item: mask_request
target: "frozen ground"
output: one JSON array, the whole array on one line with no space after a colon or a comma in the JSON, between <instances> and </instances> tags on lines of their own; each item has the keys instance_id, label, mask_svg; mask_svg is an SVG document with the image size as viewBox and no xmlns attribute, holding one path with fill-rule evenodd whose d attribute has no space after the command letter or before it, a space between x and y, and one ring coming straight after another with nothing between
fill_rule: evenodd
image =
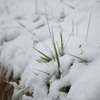
<instances>
[{"instance_id":1,"label":"frozen ground","mask_svg":"<svg viewBox=\"0 0 100 100\"><path fill-rule=\"evenodd\" d=\"M100 73L100 0L37 0L37 8L35 0L0 0L0 74L2 74L2 70L7 70L7 80L13 71L13 77L16 78L20 77L21 78L19 86L13 82L9 83L14 85L14 92L12 100L17 100L15 99L22 100L100 100L100 77L99 79ZM48 19L49 19L50 30L53 31L55 42L60 46L60 34L62 30L62 35L64 42L64 55L61 57L59 53L60 66L59 70L61 74L61 76L58 72L58 66L57 61L52 58L50 51L51 50L55 57L49 30L48 27L47 20ZM53 59L49 62L45 62L40 59L41 54L37 52L34 48L36 48ZM33 97L24 95L27 91L31 93ZM20 23L27 27L25 28L21 26ZM46 12L47 14L47 19L46 18ZM36 61L41 60L41 62ZM46 11L43 9L46 8ZM25 29L27 28L30 30Z\"/></svg>"}]
</instances>

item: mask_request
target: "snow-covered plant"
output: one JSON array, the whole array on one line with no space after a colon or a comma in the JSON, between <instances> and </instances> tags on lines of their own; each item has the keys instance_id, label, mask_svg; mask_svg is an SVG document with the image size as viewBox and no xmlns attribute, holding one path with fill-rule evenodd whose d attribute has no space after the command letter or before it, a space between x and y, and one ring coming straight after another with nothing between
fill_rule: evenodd
<instances>
[{"instance_id":1,"label":"snow-covered plant","mask_svg":"<svg viewBox=\"0 0 100 100\"><path fill-rule=\"evenodd\" d=\"M59 57L64 55L64 43L62 35L62 31L61 30L60 37L60 47L56 41L55 43L54 34L53 36L53 31L51 32L48 19L47 14L47 12L46 15L46 16L48 28L50 34L51 40L53 46L54 52L54 55L52 50L51 52L50 48L49 51L48 51L52 57L52 58L45 54L41 51L34 47L33 46L34 50L35 50L40 54L42 55L38 58L40 59L37 59L37 61L42 62L46 62L46 63L51 61L52 60L56 60L57 62L58 67L58 71L59 75L61 74L60 69L60 61ZM44 47L48 50L49 47L43 42L42 42L38 36L24 25L22 23L18 22L22 27L29 31L30 34L31 32L31 34L36 36L40 41ZM46 8L45 11L46 12Z\"/></svg>"}]
</instances>

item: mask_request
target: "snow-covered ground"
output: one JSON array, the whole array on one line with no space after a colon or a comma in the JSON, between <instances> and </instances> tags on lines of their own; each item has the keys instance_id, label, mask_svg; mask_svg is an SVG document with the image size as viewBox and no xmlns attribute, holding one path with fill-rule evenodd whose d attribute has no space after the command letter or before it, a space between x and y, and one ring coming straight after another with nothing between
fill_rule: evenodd
<instances>
[{"instance_id":1,"label":"snow-covered ground","mask_svg":"<svg viewBox=\"0 0 100 100\"><path fill-rule=\"evenodd\" d=\"M7 80L13 71L13 77L16 78L20 77L21 78L19 86L13 82L9 83L14 85L14 92L12 100L17 100L15 99L22 100L100 100L100 77L99 79L100 73L100 0L0 0L0 76L3 69L8 71L6 76ZM61 31L64 45L64 51L63 55L58 57L60 62L60 64L57 63L57 59L52 58L51 51L55 58L55 52L52 43L52 37L50 34L50 30L54 36L57 52L59 52L59 48L61 48L61 39L60 35ZM36 51L38 50L46 55L52 59L47 62L41 58L42 54ZM24 95L26 92L30 92L33 97Z\"/></svg>"}]
</instances>

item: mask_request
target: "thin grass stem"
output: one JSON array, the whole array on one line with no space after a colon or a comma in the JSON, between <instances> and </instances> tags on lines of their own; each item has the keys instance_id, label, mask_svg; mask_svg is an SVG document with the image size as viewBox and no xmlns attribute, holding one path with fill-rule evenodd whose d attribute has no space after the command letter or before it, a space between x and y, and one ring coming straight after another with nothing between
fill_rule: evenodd
<instances>
[{"instance_id":1,"label":"thin grass stem","mask_svg":"<svg viewBox=\"0 0 100 100\"><path fill-rule=\"evenodd\" d=\"M66 3L62 0L63 3L72 9L75 9L75 7L73 7L73 6Z\"/></svg>"},{"instance_id":2,"label":"thin grass stem","mask_svg":"<svg viewBox=\"0 0 100 100\"><path fill-rule=\"evenodd\" d=\"M37 77L38 75L38 74L34 72L33 72Z\"/></svg>"},{"instance_id":3,"label":"thin grass stem","mask_svg":"<svg viewBox=\"0 0 100 100\"><path fill-rule=\"evenodd\" d=\"M51 33L49 22L47 15L47 12L45 7L44 5L45 10L46 18L49 31L50 35Z\"/></svg>"},{"instance_id":4,"label":"thin grass stem","mask_svg":"<svg viewBox=\"0 0 100 100\"><path fill-rule=\"evenodd\" d=\"M76 37L78 34L78 22L77 20L76 31Z\"/></svg>"},{"instance_id":5,"label":"thin grass stem","mask_svg":"<svg viewBox=\"0 0 100 100\"><path fill-rule=\"evenodd\" d=\"M36 70L45 74L50 75L50 74L46 72L41 70L35 69Z\"/></svg>"},{"instance_id":6,"label":"thin grass stem","mask_svg":"<svg viewBox=\"0 0 100 100\"><path fill-rule=\"evenodd\" d=\"M92 6L90 13L88 25L87 29L86 40L85 41L87 42L89 32L91 20L93 8Z\"/></svg>"},{"instance_id":7,"label":"thin grass stem","mask_svg":"<svg viewBox=\"0 0 100 100\"><path fill-rule=\"evenodd\" d=\"M70 38L72 34L72 32L71 32L65 44L65 47L67 45Z\"/></svg>"},{"instance_id":8,"label":"thin grass stem","mask_svg":"<svg viewBox=\"0 0 100 100\"><path fill-rule=\"evenodd\" d=\"M61 74L60 71L60 61L59 56L55 42L53 32L53 30L51 35L53 47L54 47L55 57L57 61L58 66L58 70L59 76Z\"/></svg>"},{"instance_id":9,"label":"thin grass stem","mask_svg":"<svg viewBox=\"0 0 100 100\"><path fill-rule=\"evenodd\" d=\"M72 18L72 31L74 37L74 23Z\"/></svg>"},{"instance_id":10,"label":"thin grass stem","mask_svg":"<svg viewBox=\"0 0 100 100\"><path fill-rule=\"evenodd\" d=\"M35 0L35 13L37 16L38 12L38 0Z\"/></svg>"},{"instance_id":11,"label":"thin grass stem","mask_svg":"<svg viewBox=\"0 0 100 100\"><path fill-rule=\"evenodd\" d=\"M87 63L87 61L77 56L72 54L66 53L67 54L74 57L79 59L86 63Z\"/></svg>"}]
</instances>

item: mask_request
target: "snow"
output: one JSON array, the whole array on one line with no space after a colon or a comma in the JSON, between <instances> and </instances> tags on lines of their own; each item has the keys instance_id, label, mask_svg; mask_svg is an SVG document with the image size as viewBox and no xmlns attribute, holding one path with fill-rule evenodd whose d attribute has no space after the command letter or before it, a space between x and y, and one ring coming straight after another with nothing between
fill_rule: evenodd
<instances>
[{"instance_id":1,"label":"snow","mask_svg":"<svg viewBox=\"0 0 100 100\"><path fill-rule=\"evenodd\" d=\"M36 9L35 4L36 0L15 0L17 1L9 0L0 0L0 73L5 70L7 70L6 78L10 84L14 84L14 91L12 99L15 100L14 98L18 99L27 100L100 100L100 78L99 80L100 72L100 32L100 0L42 0L38 0L38 5L37 7L38 13L36 16ZM64 42L64 56L59 56L60 64L60 68L61 76L59 75L58 70L58 64L56 60L55 61L50 52L55 56L54 48L53 47L51 38L46 17L46 13L49 20L49 25L50 29L53 33L55 41L60 47L61 42L60 41L60 33L62 30L62 35ZM49 62L46 62L40 59L41 54L34 49L34 47L53 59ZM16 78L20 77L19 86L15 83L8 80L13 71L13 77ZM71 87L67 93L60 90L65 87ZM33 97L26 96L25 94L27 91L31 93ZM90 20L89 30L87 40L86 39L89 21ZM92 8L91 21L90 18L90 14ZM24 27L18 23L22 24L26 27ZM44 11L46 7L46 12ZM36 61L40 60L41 62Z\"/></svg>"}]
</instances>

